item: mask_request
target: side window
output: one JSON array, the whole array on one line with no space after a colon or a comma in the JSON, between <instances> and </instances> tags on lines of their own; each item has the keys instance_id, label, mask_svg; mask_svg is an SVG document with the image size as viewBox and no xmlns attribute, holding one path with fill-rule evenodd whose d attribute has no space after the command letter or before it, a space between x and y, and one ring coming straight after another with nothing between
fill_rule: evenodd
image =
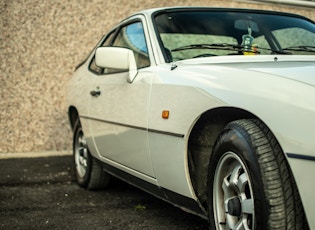
<instances>
[{"instance_id":1,"label":"side window","mask_svg":"<svg viewBox=\"0 0 315 230\"><path fill-rule=\"evenodd\" d=\"M144 33L143 27L141 22L136 22L123 27L122 27L120 31L115 39L113 43L113 46L122 47L131 49L134 53L136 61L137 67L140 68L148 67L150 64L147 46Z\"/></svg>"},{"instance_id":2,"label":"side window","mask_svg":"<svg viewBox=\"0 0 315 230\"><path fill-rule=\"evenodd\" d=\"M136 63L138 68L142 68L147 67L151 64L150 63L147 46L144 33L143 27L141 22L134 22L134 23L123 26L118 33L113 42L112 40L115 34L116 34L114 30L111 34L109 34L101 45L102 46L111 46L127 48L132 50L135 56ZM125 72L126 70L119 69L105 68L98 67L95 62L95 55L91 62L89 67L91 71L97 74L110 74L114 73Z\"/></svg>"}]
</instances>

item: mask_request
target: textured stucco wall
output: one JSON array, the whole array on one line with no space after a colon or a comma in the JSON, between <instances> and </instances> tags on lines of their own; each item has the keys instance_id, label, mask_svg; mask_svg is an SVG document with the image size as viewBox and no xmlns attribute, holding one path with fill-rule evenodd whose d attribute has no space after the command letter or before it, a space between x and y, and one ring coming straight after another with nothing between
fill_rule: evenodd
<instances>
[{"instance_id":1,"label":"textured stucco wall","mask_svg":"<svg viewBox=\"0 0 315 230\"><path fill-rule=\"evenodd\" d=\"M131 13L146 8L178 5L198 5L269 9L292 12L302 14L315 20L314 8L310 9L275 5L250 4L224 0L217 1L207 0L163 0L159 1L147 0L119 0L113 1L99 0L0 0L0 138L0 153L54 151L66 150L71 148L71 134L68 123L65 105L65 86L72 73L75 66L83 59L104 33L112 26Z\"/></svg>"}]
</instances>

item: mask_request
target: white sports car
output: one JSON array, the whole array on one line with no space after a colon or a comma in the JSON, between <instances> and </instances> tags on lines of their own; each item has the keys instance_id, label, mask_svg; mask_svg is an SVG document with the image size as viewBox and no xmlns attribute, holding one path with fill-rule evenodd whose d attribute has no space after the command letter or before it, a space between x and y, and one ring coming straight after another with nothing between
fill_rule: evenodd
<instances>
[{"instance_id":1,"label":"white sports car","mask_svg":"<svg viewBox=\"0 0 315 230\"><path fill-rule=\"evenodd\" d=\"M315 229L315 98L315 23L304 17L292 14L259 10L189 7L173 7L147 10L135 14L124 20L103 37L84 62L78 66L68 86L68 110L71 127L73 131L73 152L78 185L88 189L96 189L108 186L111 175L120 178L166 201L209 220L210 229Z\"/></svg>"}]
</instances>

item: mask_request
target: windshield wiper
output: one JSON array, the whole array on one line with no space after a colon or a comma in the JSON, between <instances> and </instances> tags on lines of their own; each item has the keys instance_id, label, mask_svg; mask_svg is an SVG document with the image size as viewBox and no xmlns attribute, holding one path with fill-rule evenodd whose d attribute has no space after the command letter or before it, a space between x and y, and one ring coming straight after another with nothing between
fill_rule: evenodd
<instances>
[{"instance_id":1,"label":"windshield wiper","mask_svg":"<svg viewBox=\"0 0 315 230\"><path fill-rule=\"evenodd\" d=\"M291 54L290 52L282 51L283 50L278 50L267 48L260 47L256 47L255 46L256 50L247 50L244 45L233 44L223 43L215 43L211 44L195 44L179 47L172 50L173 52L186 50L193 49L212 49L227 50L241 52L251 52L256 54L260 54L259 50L267 50L277 54Z\"/></svg>"},{"instance_id":2,"label":"windshield wiper","mask_svg":"<svg viewBox=\"0 0 315 230\"><path fill-rule=\"evenodd\" d=\"M274 54L282 54L289 55L293 53L285 51L285 49L281 50L278 50L269 48L259 47L260 46L255 47L255 50L247 50L244 45L233 44L223 43L214 43L212 44L193 44L180 47L170 50L173 52L186 50L193 49L214 49L225 50L241 52L251 52L256 54L260 54L259 50L266 50L270 51ZM309 47L314 48L314 47L309 46ZM315 52L315 51L311 51L314 52Z\"/></svg>"},{"instance_id":3,"label":"windshield wiper","mask_svg":"<svg viewBox=\"0 0 315 230\"><path fill-rule=\"evenodd\" d=\"M287 52L282 50L278 50L269 48L261 47L257 47L257 49L261 50L265 50L273 52L271 53L274 54L280 54L291 55L292 53L291 52Z\"/></svg>"},{"instance_id":4,"label":"windshield wiper","mask_svg":"<svg viewBox=\"0 0 315 230\"><path fill-rule=\"evenodd\" d=\"M309 52L314 52L315 54L315 46L294 46L290 47L284 48L282 50L294 51Z\"/></svg>"},{"instance_id":5,"label":"windshield wiper","mask_svg":"<svg viewBox=\"0 0 315 230\"><path fill-rule=\"evenodd\" d=\"M192 49L216 49L225 50L240 51L244 51L241 49L245 47L236 44L220 43L215 43L211 44L193 44L176 48L170 51L177 52L175 51L180 51Z\"/></svg>"}]
</instances>

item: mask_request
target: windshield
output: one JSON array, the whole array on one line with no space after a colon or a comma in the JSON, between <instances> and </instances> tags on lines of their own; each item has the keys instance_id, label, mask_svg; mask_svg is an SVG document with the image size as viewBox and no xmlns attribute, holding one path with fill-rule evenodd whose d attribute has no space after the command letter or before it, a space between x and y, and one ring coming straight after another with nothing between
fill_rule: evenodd
<instances>
[{"instance_id":1,"label":"windshield","mask_svg":"<svg viewBox=\"0 0 315 230\"><path fill-rule=\"evenodd\" d=\"M214 11L197 10L191 11L178 11L164 12L155 16L155 21L161 45L164 52L166 60L169 62L193 58L214 56L231 55L268 55L272 54L291 55L315 55L315 24L305 19L284 14L273 14L265 12L249 11L237 11L227 12L218 10Z\"/></svg>"}]
</instances>

